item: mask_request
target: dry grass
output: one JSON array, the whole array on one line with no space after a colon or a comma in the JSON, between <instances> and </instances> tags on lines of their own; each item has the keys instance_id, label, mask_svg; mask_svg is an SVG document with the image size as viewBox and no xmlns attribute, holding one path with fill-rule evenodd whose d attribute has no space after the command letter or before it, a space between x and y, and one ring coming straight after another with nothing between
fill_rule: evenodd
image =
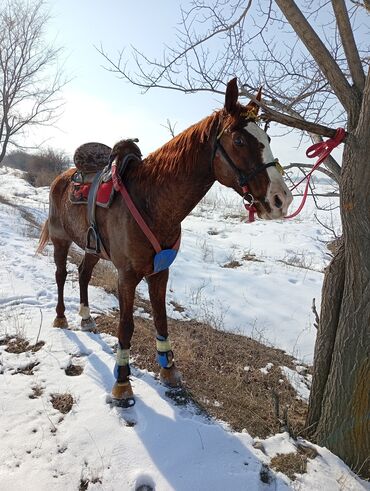
<instances>
[{"instance_id":1,"label":"dry grass","mask_svg":"<svg viewBox=\"0 0 370 491\"><path fill-rule=\"evenodd\" d=\"M233 260L221 266L224 268L229 268L234 269L239 267L243 265L238 261L236 260Z\"/></svg>"},{"instance_id":2,"label":"dry grass","mask_svg":"<svg viewBox=\"0 0 370 491\"><path fill-rule=\"evenodd\" d=\"M182 372L187 393L198 406L212 416L229 423L233 429L240 431L245 428L253 436L265 437L281 430L281 422L277 416L275 407L276 393L278 396L281 414L288 407L287 413L291 432L297 434L303 429L307 408L306 404L296 398L296 393L280 372L280 364L293 368L292 358L280 350L264 346L256 341L246 337L216 330L207 325L192 321L181 321L169 320L169 328L177 365ZM135 317L136 327L132 343L132 354L135 358L136 366L158 373L158 366L155 361L155 332L152 320ZM118 314L114 316L102 316L96 319L98 332L106 332L116 336L116 328L118 321ZM265 376L259 369L265 367L269 361L274 365Z\"/></svg>"},{"instance_id":3,"label":"dry grass","mask_svg":"<svg viewBox=\"0 0 370 491\"><path fill-rule=\"evenodd\" d=\"M111 293L117 296L118 295L117 286L117 273L115 268L110 262L106 261L100 261L94 269L92 278L90 283L95 286L101 287L105 289L109 293Z\"/></svg>"},{"instance_id":4,"label":"dry grass","mask_svg":"<svg viewBox=\"0 0 370 491\"><path fill-rule=\"evenodd\" d=\"M4 350L10 353L18 354L29 351L36 352L40 350L44 346L45 342L44 341L40 341L35 344L31 344L23 337L19 335L13 336L7 336L0 340L0 345L8 345Z\"/></svg>"},{"instance_id":5,"label":"dry grass","mask_svg":"<svg viewBox=\"0 0 370 491\"><path fill-rule=\"evenodd\" d=\"M70 393L54 393L56 394L51 394L51 400L52 406L63 414L66 414L71 411L72 408L74 403L74 399Z\"/></svg>"},{"instance_id":6,"label":"dry grass","mask_svg":"<svg viewBox=\"0 0 370 491\"><path fill-rule=\"evenodd\" d=\"M265 262L262 260L257 258L255 254L251 253L248 252L243 255L241 259L245 261L263 262Z\"/></svg>"},{"instance_id":7,"label":"dry grass","mask_svg":"<svg viewBox=\"0 0 370 491\"><path fill-rule=\"evenodd\" d=\"M83 367L79 365L70 364L65 370L65 374L68 376L78 376L82 374L83 372Z\"/></svg>"},{"instance_id":8,"label":"dry grass","mask_svg":"<svg viewBox=\"0 0 370 491\"><path fill-rule=\"evenodd\" d=\"M44 390L40 385L36 385L32 387L31 386L32 392L29 396L30 399L35 399L41 397L42 393L43 395Z\"/></svg>"},{"instance_id":9,"label":"dry grass","mask_svg":"<svg viewBox=\"0 0 370 491\"><path fill-rule=\"evenodd\" d=\"M14 375L16 374L33 375L34 373L34 368L38 366L39 364L39 362L35 361L36 362L32 362L21 368L17 368L17 370L13 373Z\"/></svg>"},{"instance_id":10,"label":"dry grass","mask_svg":"<svg viewBox=\"0 0 370 491\"><path fill-rule=\"evenodd\" d=\"M297 474L302 474L307 472L307 456L298 452L293 452L286 454L278 454L274 457L271 460L270 466L277 472L281 472L287 476L292 480L295 480Z\"/></svg>"},{"instance_id":11,"label":"dry grass","mask_svg":"<svg viewBox=\"0 0 370 491\"><path fill-rule=\"evenodd\" d=\"M173 309L177 312L183 313L185 310L185 309L182 305L175 301L171 300L170 303L173 307Z\"/></svg>"},{"instance_id":12,"label":"dry grass","mask_svg":"<svg viewBox=\"0 0 370 491\"><path fill-rule=\"evenodd\" d=\"M102 480L99 478L89 479L81 478L80 483L78 490L80 491L84 491L88 490L90 482L92 484L102 484Z\"/></svg>"}]
</instances>

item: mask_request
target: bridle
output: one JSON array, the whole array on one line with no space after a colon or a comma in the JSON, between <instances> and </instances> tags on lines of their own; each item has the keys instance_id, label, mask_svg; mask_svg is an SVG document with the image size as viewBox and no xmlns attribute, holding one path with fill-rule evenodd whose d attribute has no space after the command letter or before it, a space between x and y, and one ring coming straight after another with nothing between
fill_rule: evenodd
<instances>
[{"instance_id":1,"label":"bridle","mask_svg":"<svg viewBox=\"0 0 370 491\"><path fill-rule=\"evenodd\" d=\"M280 173L284 173L278 159L259 166L246 175L239 167L237 167L232 159L228 154L220 141L223 134L227 128L224 128L217 136L214 149L212 162L217 152L219 152L224 161L227 163L237 176L239 186L240 186L243 192L243 199L244 205L249 214L248 222L254 222L254 216L257 211L255 204L260 203L262 204L260 200L256 199L250 189L249 182L257 177L262 172L266 170L270 167L275 167Z\"/></svg>"}]
</instances>

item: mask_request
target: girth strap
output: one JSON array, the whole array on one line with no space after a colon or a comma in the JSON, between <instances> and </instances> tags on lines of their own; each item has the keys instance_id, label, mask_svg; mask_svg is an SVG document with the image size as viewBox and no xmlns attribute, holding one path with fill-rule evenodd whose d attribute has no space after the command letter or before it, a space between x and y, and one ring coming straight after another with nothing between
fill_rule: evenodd
<instances>
[{"instance_id":1,"label":"girth strap","mask_svg":"<svg viewBox=\"0 0 370 491\"><path fill-rule=\"evenodd\" d=\"M98 226L96 222L96 218L95 214L97 193L104 174L106 169L102 169L96 173L91 185L88 196L87 210L87 214L88 220L90 225L87 232L85 252L96 255L102 255L104 258L109 259L109 256L106 251L99 233Z\"/></svg>"}]
</instances>

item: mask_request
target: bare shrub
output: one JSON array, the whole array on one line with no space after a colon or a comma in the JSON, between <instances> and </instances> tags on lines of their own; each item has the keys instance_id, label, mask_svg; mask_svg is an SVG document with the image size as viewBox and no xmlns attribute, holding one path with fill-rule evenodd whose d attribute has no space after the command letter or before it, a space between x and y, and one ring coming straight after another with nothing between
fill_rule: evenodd
<instances>
[{"instance_id":1,"label":"bare shrub","mask_svg":"<svg viewBox=\"0 0 370 491\"><path fill-rule=\"evenodd\" d=\"M24 171L26 174L25 179L31 184L36 187L49 186L56 176L70 167L70 160L64 152L48 148L50 149L33 154L29 154L25 152L16 151L11 153L4 158L4 165Z\"/></svg>"}]
</instances>

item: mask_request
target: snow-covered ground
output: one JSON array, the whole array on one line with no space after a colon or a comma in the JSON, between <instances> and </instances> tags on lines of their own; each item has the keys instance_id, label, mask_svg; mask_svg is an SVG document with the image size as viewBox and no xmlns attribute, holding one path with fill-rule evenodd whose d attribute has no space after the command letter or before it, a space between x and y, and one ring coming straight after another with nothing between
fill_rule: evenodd
<instances>
[{"instance_id":1,"label":"snow-covered ground","mask_svg":"<svg viewBox=\"0 0 370 491\"><path fill-rule=\"evenodd\" d=\"M134 490L145 484L158 491L254 490L357 490L370 489L368 484L357 479L341 461L324 448L315 447L320 455L308 463L308 472L292 481L280 473L270 473L271 484L261 482L261 469L275 454L295 451L294 443L287 434L278 434L262 442L266 453L254 447L255 441L247 432L233 433L224 424L208 420L190 406L176 407L150 372L134 369L133 384L137 400L136 406L128 410L113 408L105 401L113 383L114 337L78 331L79 320L77 316L79 297L75 266L71 266L65 292L65 301L71 330L51 328L57 298L52 251L42 256L34 256L37 240L29 237L29 225L22 216L23 209L40 222L47 216L47 189L36 190L26 183L17 172L0 169L0 198L13 199L20 209L0 202L0 340L6 336L22 335L32 343L41 338L46 344L37 352L9 353L0 345L0 491L78 490L81 482L89 483L88 490ZM327 236L313 218L313 209L308 207L301 219L288 222L244 224L234 218L225 218L226 214L235 215L238 205L226 194L221 195L217 189L185 222L181 252L171 272L169 299L182 305L186 310L181 314L173 310L170 315L204 318L224 327L261 338L294 354L305 361L312 360L314 334L310 309L313 296L319 301L323 268L328 261L324 242ZM93 313L106 312L117 306L117 300L100 289L91 287L90 297ZM71 392L75 402L71 411L64 416L51 405L50 394ZM83 374L74 377L67 376L64 369L72 363L82 366ZM17 372L29 364L35 364L31 376ZM232 261L239 261L241 266L233 269L222 267ZM292 383L299 387L300 380L293 370ZM34 388L39 391L38 397L31 398ZM247 255L262 262L241 258ZM145 296L145 284L139 288Z\"/></svg>"}]
</instances>

